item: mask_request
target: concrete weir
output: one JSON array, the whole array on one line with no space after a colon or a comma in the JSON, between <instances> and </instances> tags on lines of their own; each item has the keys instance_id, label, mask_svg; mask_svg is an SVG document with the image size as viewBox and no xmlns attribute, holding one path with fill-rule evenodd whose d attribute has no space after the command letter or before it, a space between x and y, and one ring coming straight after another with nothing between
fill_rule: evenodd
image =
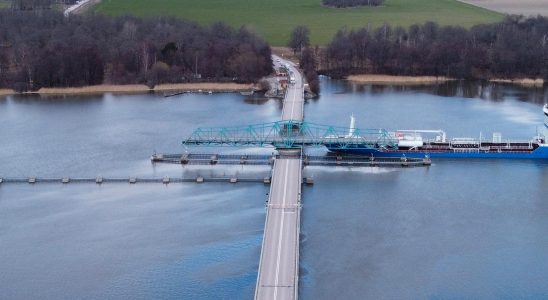
<instances>
[{"instance_id":1,"label":"concrete weir","mask_svg":"<svg viewBox=\"0 0 548 300\"><path fill-rule=\"evenodd\" d=\"M77 184L84 183L93 183L97 184L110 183L128 183L132 185L140 183L161 183L167 185L171 183L188 183L197 182L195 183L213 182L217 183L224 182L235 184L236 183L259 183L270 184L270 177L263 178L257 177L248 177L244 178L240 177L203 177L203 176L184 178L180 177L174 178L167 177L159 178L125 177L111 178L104 178L99 176L94 178L74 178L68 177L58 178L16 177L0 178L0 184L19 184L23 183L34 184L48 184L59 183L66 184L73 183Z\"/></svg>"}]
</instances>

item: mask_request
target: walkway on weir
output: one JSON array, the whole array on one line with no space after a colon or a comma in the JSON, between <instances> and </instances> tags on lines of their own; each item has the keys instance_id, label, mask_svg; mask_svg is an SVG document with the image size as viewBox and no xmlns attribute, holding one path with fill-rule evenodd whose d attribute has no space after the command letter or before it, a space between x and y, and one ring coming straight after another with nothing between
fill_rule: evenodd
<instances>
[{"instance_id":1,"label":"walkway on weir","mask_svg":"<svg viewBox=\"0 0 548 300\"><path fill-rule=\"evenodd\" d=\"M298 299L298 291L299 249L301 194L302 177L301 173L302 167L301 150L286 150L295 157L286 157L278 159L274 162L271 187L270 189L262 248L255 294L255 299ZM297 123L303 121L304 93L302 76L293 63L274 56L275 60L284 64L295 81L289 84L283 103L282 121L292 120Z\"/></svg>"}]
</instances>

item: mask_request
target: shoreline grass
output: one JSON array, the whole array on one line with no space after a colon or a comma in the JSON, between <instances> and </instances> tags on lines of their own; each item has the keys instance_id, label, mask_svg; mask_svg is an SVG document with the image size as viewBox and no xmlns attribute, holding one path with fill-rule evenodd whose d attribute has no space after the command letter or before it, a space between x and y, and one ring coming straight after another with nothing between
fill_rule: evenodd
<instances>
[{"instance_id":1,"label":"shoreline grass","mask_svg":"<svg viewBox=\"0 0 548 300\"><path fill-rule=\"evenodd\" d=\"M151 89L147 86L142 84L118 85L102 85L78 87L41 88L37 91L20 93L23 94L57 95L95 94L114 93L128 93L167 92L201 91L204 92L235 92L248 91L252 89L254 85L252 84L224 83L181 83L177 84L164 84L158 85ZM6 96L20 94L13 90L9 89L0 89L0 96Z\"/></svg>"},{"instance_id":2,"label":"shoreline grass","mask_svg":"<svg viewBox=\"0 0 548 300\"><path fill-rule=\"evenodd\" d=\"M429 85L443 83L449 81L454 81L459 79L445 77L443 76L400 76L376 74L357 74L348 76L346 80L353 82L362 84L385 85ZM525 78L507 79L493 78L486 81L501 84L510 84L525 87L535 88L544 86L545 82L542 78Z\"/></svg>"},{"instance_id":3,"label":"shoreline grass","mask_svg":"<svg viewBox=\"0 0 548 300\"><path fill-rule=\"evenodd\" d=\"M444 83L442 82L457 80L452 78L431 76L395 76L391 75L371 74L361 74L357 75L351 75L346 79L352 82L369 84L384 85L422 85Z\"/></svg>"},{"instance_id":4,"label":"shoreline grass","mask_svg":"<svg viewBox=\"0 0 548 300\"><path fill-rule=\"evenodd\" d=\"M151 92L212 92L218 93L250 91L254 86L254 84L220 83L181 83L179 84L164 84L158 85L152 89L145 85L140 84L124 85L101 85L80 87L58 88L43 88L38 91L19 93L11 89L0 89L0 97L23 94L38 95L87 95L111 93L120 94L139 94ZM429 76L399 76L376 74L359 74L347 76L348 81L360 84L383 85L433 85L443 83L449 81L458 80L453 78ZM487 81L498 84L509 84L531 88L543 87L546 82L541 79L524 78L514 79L498 79L494 78Z\"/></svg>"}]
</instances>

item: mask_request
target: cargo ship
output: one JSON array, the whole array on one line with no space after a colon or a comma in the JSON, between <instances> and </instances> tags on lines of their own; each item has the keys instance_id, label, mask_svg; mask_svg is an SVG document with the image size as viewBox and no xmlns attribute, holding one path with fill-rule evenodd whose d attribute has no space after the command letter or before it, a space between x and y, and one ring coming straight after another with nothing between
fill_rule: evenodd
<instances>
[{"instance_id":1,"label":"cargo ship","mask_svg":"<svg viewBox=\"0 0 548 300\"><path fill-rule=\"evenodd\" d=\"M334 144L326 144L329 151L340 153L363 155L374 157L399 157L422 158L428 157L437 158L491 158L514 159L548 159L548 146L547 142L548 132L548 104L543 106L544 120L544 126L536 136L531 139L522 141L503 140L501 133L493 133L492 138L486 140L480 133L480 138L456 138L448 139L446 133L442 130L398 130L388 133L388 139L391 143L371 143L363 144L355 143L344 149ZM352 115L349 132L346 138L361 138L356 135L355 120Z\"/></svg>"}]
</instances>

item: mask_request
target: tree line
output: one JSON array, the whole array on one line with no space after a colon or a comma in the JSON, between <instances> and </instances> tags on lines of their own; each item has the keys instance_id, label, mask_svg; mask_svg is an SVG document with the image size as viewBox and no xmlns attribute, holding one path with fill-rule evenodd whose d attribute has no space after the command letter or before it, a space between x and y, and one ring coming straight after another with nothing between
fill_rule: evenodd
<instances>
[{"instance_id":1,"label":"tree line","mask_svg":"<svg viewBox=\"0 0 548 300\"><path fill-rule=\"evenodd\" d=\"M318 77L317 69L316 54L314 50L307 46L301 53L299 64L300 68L302 69L307 82L309 86L311 92L317 95L319 94L320 90L319 75Z\"/></svg>"},{"instance_id":2,"label":"tree line","mask_svg":"<svg viewBox=\"0 0 548 300\"><path fill-rule=\"evenodd\" d=\"M367 6L378 6L383 4L384 0L322 0L322 3L327 6L335 7L340 8L348 7Z\"/></svg>"},{"instance_id":3,"label":"tree line","mask_svg":"<svg viewBox=\"0 0 548 300\"><path fill-rule=\"evenodd\" d=\"M63 17L62 13L51 11L14 11L2 10L0 14L0 87L13 88L19 91L34 90L43 87L61 87L109 84L145 83L151 86L161 83L171 83L206 80L248 82L255 81L272 72L271 48L263 39L245 27L234 29L220 22L206 28L195 23L171 18L154 18L144 19L133 17L79 16Z\"/></svg>"},{"instance_id":4,"label":"tree line","mask_svg":"<svg viewBox=\"0 0 548 300\"><path fill-rule=\"evenodd\" d=\"M443 26L430 22L420 25L414 25L408 28L385 26L372 30L367 28L352 30L343 29L339 30L320 56L320 66L321 72L338 78L357 73L369 73L417 76L421 75L436 76L444 76L462 79L516 78L527 77L548 79L548 18L539 16L527 18L520 16L508 16L500 23L475 26L469 29L456 26Z\"/></svg>"},{"instance_id":5,"label":"tree line","mask_svg":"<svg viewBox=\"0 0 548 300\"><path fill-rule=\"evenodd\" d=\"M289 38L288 45L293 51L293 53L299 55L299 67L303 70L304 76L309 86L311 92L318 95L320 90L319 78L317 70L317 49L313 50L310 47L310 30L306 26L300 25L294 28L291 33Z\"/></svg>"}]
</instances>

